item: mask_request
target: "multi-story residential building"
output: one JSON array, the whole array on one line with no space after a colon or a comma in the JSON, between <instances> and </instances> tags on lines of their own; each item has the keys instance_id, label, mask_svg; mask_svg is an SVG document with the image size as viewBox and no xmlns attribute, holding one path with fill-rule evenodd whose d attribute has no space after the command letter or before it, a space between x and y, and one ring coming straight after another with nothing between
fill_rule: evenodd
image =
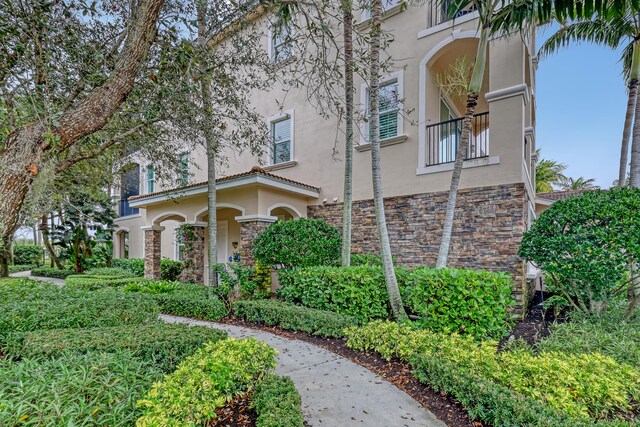
<instances>
[{"instance_id":1,"label":"multi-story residential building","mask_svg":"<svg viewBox=\"0 0 640 427\"><path fill-rule=\"evenodd\" d=\"M394 60L392 71L382 79L381 144L382 170L387 218L393 253L401 265L434 265L437 255L456 148L460 136L464 99L449 99L435 79L461 56L475 57L478 40L478 17L472 9L453 20L446 20L440 8L434 5L402 9L399 5L387 4L383 27L395 36L387 51ZM516 254L522 235L535 216L534 164L535 140L535 34L496 37L490 41L485 79L473 124L472 140L464 163L449 262L450 266L507 271L514 277L514 294L522 301L528 293L526 263ZM307 102L304 91L290 91L283 102L281 86L274 82L273 90L255 97L255 106L271 129L271 147L263 160L243 153L225 167L217 181L218 261L225 262L236 252L243 261L251 261L251 240L273 221L304 217L321 218L339 227L341 223L344 167L344 148L335 159L334 150L337 120L324 118ZM196 151L183 156L181 184L174 188L158 188L152 162L137 164L126 176L119 203L120 216L114 241L116 257L146 257L148 276L157 275L159 257L182 258L184 249L175 238L175 229L181 222L195 225L198 238L197 268L205 274L207 202L206 155ZM377 242L372 196L370 145L367 140L368 131L364 122L356 136L353 172L353 252L377 252ZM274 62L282 60L292 53L274 30L263 41ZM366 81L357 81L356 99L364 110L368 96ZM363 12L359 26L367 26L368 15ZM266 14L256 24L270 25Z\"/></svg>"}]
</instances>

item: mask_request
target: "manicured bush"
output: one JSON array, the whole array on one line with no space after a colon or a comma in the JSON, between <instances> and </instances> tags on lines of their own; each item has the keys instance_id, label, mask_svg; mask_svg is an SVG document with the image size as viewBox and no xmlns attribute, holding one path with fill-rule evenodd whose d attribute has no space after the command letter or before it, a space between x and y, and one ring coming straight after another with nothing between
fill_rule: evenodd
<instances>
[{"instance_id":1,"label":"manicured bush","mask_svg":"<svg viewBox=\"0 0 640 427\"><path fill-rule=\"evenodd\" d=\"M162 313L173 315L212 321L217 321L227 316L228 311L224 304L220 299L213 295L198 293L174 292L176 293L168 293L152 294L153 298L159 306Z\"/></svg>"},{"instance_id":2,"label":"manicured bush","mask_svg":"<svg viewBox=\"0 0 640 427\"><path fill-rule=\"evenodd\" d=\"M131 272L125 269L117 267L96 267L98 268L93 268L84 272L84 276L89 277L103 277L107 276L116 277L120 277L124 278L129 277L135 277Z\"/></svg>"},{"instance_id":3,"label":"manicured bush","mask_svg":"<svg viewBox=\"0 0 640 427\"><path fill-rule=\"evenodd\" d=\"M596 316L579 313L572 313L571 321L552 325L552 332L550 336L545 338L538 343L538 348L544 351L555 351L572 354L589 353L597 352L611 357L620 363L627 363L640 369L640 314L628 319L623 309L617 309Z\"/></svg>"},{"instance_id":4,"label":"manicured bush","mask_svg":"<svg viewBox=\"0 0 640 427\"><path fill-rule=\"evenodd\" d=\"M345 328L358 324L355 318L336 313L303 307L280 301L270 300L239 300L233 303L233 313L237 316L253 322L263 323L267 325L276 325L286 329L296 330L323 336L336 337L343 337Z\"/></svg>"},{"instance_id":5,"label":"manicured bush","mask_svg":"<svg viewBox=\"0 0 640 427\"><path fill-rule=\"evenodd\" d=\"M83 354L65 353L58 358L48 360L34 359L24 359L18 362L0 359L0 426L73 426L88 425L111 426L132 426L139 415L134 403L163 375L154 366L133 356L131 352L124 351L115 353L89 353Z\"/></svg>"},{"instance_id":6,"label":"manicured bush","mask_svg":"<svg viewBox=\"0 0 640 427\"><path fill-rule=\"evenodd\" d=\"M401 325L389 322L375 321L364 326L347 329L348 346L360 350L375 350L389 360L393 355L412 362L416 357L433 359L451 363L460 374L468 375L509 388L513 393L527 396L566 415L579 420L606 418L631 411L640 398L640 372L629 365L617 363L609 357L598 354L569 355L555 352L542 352L536 355L527 349L497 352L497 341L485 341L477 345L471 337L462 337L456 334L449 335L414 329L409 325Z\"/></svg>"},{"instance_id":7,"label":"manicured bush","mask_svg":"<svg viewBox=\"0 0 640 427\"><path fill-rule=\"evenodd\" d=\"M297 220L285 221L279 221L272 224L255 239L252 248L254 257L264 265L281 265L287 268L329 265L335 265L340 258L341 242L341 237L338 229L319 219L312 219L302 218Z\"/></svg>"},{"instance_id":8,"label":"manicured bush","mask_svg":"<svg viewBox=\"0 0 640 427\"><path fill-rule=\"evenodd\" d=\"M33 264L38 265L42 264L43 259L43 255L44 247L37 245L28 244L24 245L13 245L13 260L14 264L19 264L23 265L28 264Z\"/></svg>"},{"instance_id":9,"label":"manicured bush","mask_svg":"<svg viewBox=\"0 0 640 427\"><path fill-rule=\"evenodd\" d=\"M114 267L129 271L132 275L136 277L140 277L144 276L144 259L140 258L121 258L117 259L113 259L112 262L113 267Z\"/></svg>"},{"instance_id":10,"label":"manicured bush","mask_svg":"<svg viewBox=\"0 0 640 427\"><path fill-rule=\"evenodd\" d=\"M278 290L278 295L289 302L320 310L331 311L354 317L361 321L389 317L388 298L382 268L373 266L344 267L312 267L278 271L279 278L282 289ZM403 282L406 272L402 269L397 269L399 282Z\"/></svg>"},{"instance_id":11,"label":"manicured bush","mask_svg":"<svg viewBox=\"0 0 640 427\"><path fill-rule=\"evenodd\" d=\"M158 305L149 296L107 290L99 292L86 292L63 288L47 283L41 283L25 280L20 280L8 285L0 286L0 340L2 343L10 333L42 329L80 328L110 326L125 324L140 324L156 321L159 311Z\"/></svg>"},{"instance_id":12,"label":"manicured bush","mask_svg":"<svg viewBox=\"0 0 640 427\"><path fill-rule=\"evenodd\" d=\"M94 351L115 352L125 349L131 350L135 356L153 363L166 372L173 371L180 361L193 353L206 342L215 342L227 337L226 332L206 327L177 324L167 324L162 321L140 325L126 325L110 327L98 327L86 329L66 329L44 330L15 334L4 348L6 354L23 358L50 358L68 351L84 353Z\"/></svg>"},{"instance_id":13,"label":"manicured bush","mask_svg":"<svg viewBox=\"0 0 640 427\"><path fill-rule=\"evenodd\" d=\"M516 304L512 295L512 277L506 273L460 269L443 268L439 269L425 267L412 270L407 276L402 291L403 302L410 311L420 317L419 324L428 329L445 332L449 331L472 335L477 338L498 337L505 335L512 324L508 308Z\"/></svg>"},{"instance_id":14,"label":"manicured bush","mask_svg":"<svg viewBox=\"0 0 640 427\"><path fill-rule=\"evenodd\" d=\"M163 381L156 383L143 399L138 402L138 407L142 409L143 414L138 420L138 425L169 426L201 425L216 417L215 410L223 406L237 396L252 390L265 375L276 366L275 356L278 352L267 345L252 338L241 340L229 338L218 342L207 344L182 362L174 373L166 375Z\"/></svg>"},{"instance_id":15,"label":"manicured bush","mask_svg":"<svg viewBox=\"0 0 640 427\"><path fill-rule=\"evenodd\" d=\"M370 266L382 266L382 260L380 256L376 254L350 254L350 265L353 266L369 265Z\"/></svg>"},{"instance_id":16,"label":"manicured bush","mask_svg":"<svg viewBox=\"0 0 640 427\"><path fill-rule=\"evenodd\" d=\"M33 268L31 271L31 275L39 277L48 277L55 278L64 279L68 276L78 274L72 270L61 270L56 268L48 267L40 267L38 268Z\"/></svg>"},{"instance_id":17,"label":"manicured bush","mask_svg":"<svg viewBox=\"0 0 640 427\"><path fill-rule=\"evenodd\" d=\"M633 264L640 265L640 189L626 188L614 188L604 191L597 190L556 202L536 220L530 230L524 234L519 253L524 258L531 261L544 270L548 291L559 294L576 310L595 313L603 312L612 300L626 293L626 284L630 279L629 271Z\"/></svg>"},{"instance_id":18,"label":"manicured bush","mask_svg":"<svg viewBox=\"0 0 640 427\"><path fill-rule=\"evenodd\" d=\"M37 268L37 265L33 264L27 264L25 265L9 265L9 273L15 273L32 270L32 269Z\"/></svg>"},{"instance_id":19,"label":"manicured bush","mask_svg":"<svg viewBox=\"0 0 640 427\"><path fill-rule=\"evenodd\" d=\"M143 283L147 281L147 279L141 278L124 278L116 276L96 276L72 275L65 278L65 285L71 289L92 290L97 290L105 288L114 288L126 286L133 283Z\"/></svg>"},{"instance_id":20,"label":"manicured bush","mask_svg":"<svg viewBox=\"0 0 640 427\"><path fill-rule=\"evenodd\" d=\"M132 282L124 286L123 290L126 292L141 292L151 294L171 293L179 291L184 285L180 283L176 282L166 281L146 281L138 281Z\"/></svg>"},{"instance_id":21,"label":"manicured bush","mask_svg":"<svg viewBox=\"0 0 640 427\"><path fill-rule=\"evenodd\" d=\"M161 280L172 281L178 281L180 278L184 267L184 263L180 261L171 260L167 259L161 259Z\"/></svg>"},{"instance_id":22,"label":"manicured bush","mask_svg":"<svg viewBox=\"0 0 640 427\"><path fill-rule=\"evenodd\" d=\"M293 383L289 377L280 377L271 373L265 377L256 387L252 399L252 404L258 416L256 423L256 427L303 427L304 421L301 410L301 398Z\"/></svg>"}]
</instances>

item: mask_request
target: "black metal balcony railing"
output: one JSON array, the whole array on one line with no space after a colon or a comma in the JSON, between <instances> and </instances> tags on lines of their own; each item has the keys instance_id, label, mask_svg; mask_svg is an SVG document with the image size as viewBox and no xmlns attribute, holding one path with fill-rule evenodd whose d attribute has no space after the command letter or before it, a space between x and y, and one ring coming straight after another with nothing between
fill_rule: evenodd
<instances>
[{"instance_id":1,"label":"black metal balcony railing","mask_svg":"<svg viewBox=\"0 0 640 427\"><path fill-rule=\"evenodd\" d=\"M463 117L426 126L426 166L455 162L456 153L462 134L462 127ZM465 158L465 160L475 159L489 156L489 112L474 115L472 125L472 131Z\"/></svg>"},{"instance_id":2,"label":"black metal balcony railing","mask_svg":"<svg viewBox=\"0 0 640 427\"><path fill-rule=\"evenodd\" d=\"M475 5L471 4L454 14L456 15L451 18L449 8L451 7L449 2L445 2L431 1L427 7L427 27L430 28L450 20L459 18L477 10Z\"/></svg>"},{"instance_id":3,"label":"black metal balcony railing","mask_svg":"<svg viewBox=\"0 0 640 427\"><path fill-rule=\"evenodd\" d=\"M129 203L128 199L123 199L119 200L119 207L118 212L120 217L121 217L138 214L139 213L139 209L138 208L134 208L129 205Z\"/></svg>"}]
</instances>

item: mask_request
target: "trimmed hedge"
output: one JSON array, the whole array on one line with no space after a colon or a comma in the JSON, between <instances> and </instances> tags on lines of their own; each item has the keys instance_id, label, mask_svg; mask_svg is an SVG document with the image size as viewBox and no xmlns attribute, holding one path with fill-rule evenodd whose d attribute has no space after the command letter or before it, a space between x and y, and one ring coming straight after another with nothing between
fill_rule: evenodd
<instances>
[{"instance_id":1,"label":"trimmed hedge","mask_svg":"<svg viewBox=\"0 0 640 427\"><path fill-rule=\"evenodd\" d=\"M48 360L24 359L19 362L0 359L0 426L73 426L85 425L128 426L133 425L139 413L135 406L136 400L148 390L154 382L162 377L161 372L150 364L133 356L132 352L125 351L114 353L88 353L84 354L64 353L58 358Z\"/></svg>"},{"instance_id":2,"label":"trimmed hedge","mask_svg":"<svg viewBox=\"0 0 640 427\"><path fill-rule=\"evenodd\" d=\"M97 267L85 271L83 274L88 277L102 277L107 276L127 278L128 277L136 277L129 271L121 268L115 267Z\"/></svg>"},{"instance_id":3,"label":"trimmed hedge","mask_svg":"<svg viewBox=\"0 0 640 427\"><path fill-rule=\"evenodd\" d=\"M145 295L127 294L111 290L99 292L85 292L64 288L48 283L42 283L26 280L20 280L0 287L0 341L4 341L6 335L15 332L31 331L41 329L79 328L113 326L124 324L141 324L155 321L159 313L159 307L153 300Z\"/></svg>"},{"instance_id":4,"label":"trimmed hedge","mask_svg":"<svg viewBox=\"0 0 640 427\"><path fill-rule=\"evenodd\" d=\"M388 296L385 285L383 270L379 267L363 265L354 267L312 267L278 271L279 278L282 289L278 290L278 295L288 302L320 310L331 311L355 317L360 321L364 321L389 317ZM406 270L398 269L399 282L402 278Z\"/></svg>"},{"instance_id":5,"label":"trimmed hedge","mask_svg":"<svg viewBox=\"0 0 640 427\"><path fill-rule=\"evenodd\" d=\"M93 291L105 288L115 288L129 285L133 283L138 283L147 281L149 279L129 277L131 278L125 278L114 276L98 276L76 275L70 275L65 280L65 285L72 289L78 289L82 290Z\"/></svg>"},{"instance_id":6,"label":"trimmed hedge","mask_svg":"<svg viewBox=\"0 0 640 427\"><path fill-rule=\"evenodd\" d=\"M345 328L359 324L357 320L353 317L331 312L313 309L279 301L269 300L237 300L232 307L233 313L237 316L253 322L263 323L270 326L277 325L283 328L310 333L316 335L332 337L343 337Z\"/></svg>"},{"instance_id":7,"label":"trimmed hedge","mask_svg":"<svg viewBox=\"0 0 640 427\"><path fill-rule=\"evenodd\" d=\"M16 264L23 264L21 265L32 264L38 265L42 264L44 250L45 250L43 246L31 244L21 245L17 244L13 246L13 262Z\"/></svg>"},{"instance_id":8,"label":"trimmed hedge","mask_svg":"<svg viewBox=\"0 0 640 427\"><path fill-rule=\"evenodd\" d=\"M112 261L113 268L114 267L129 271L133 276L140 277L144 276L144 259L140 258L114 258Z\"/></svg>"},{"instance_id":9,"label":"trimmed hedge","mask_svg":"<svg viewBox=\"0 0 640 427\"><path fill-rule=\"evenodd\" d=\"M457 332L470 335L480 339L504 336L513 324L508 309L516 304L512 294L512 278L509 274L477 270L444 268L438 269L422 267L412 270L406 277L402 291L403 302L410 311L420 317L418 324L422 327L436 331L449 332Z\"/></svg>"},{"instance_id":10,"label":"trimmed hedge","mask_svg":"<svg viewBox=\"0 0 640 427\"><path fill-rule=\"evenodd\" d=\"M568 355L552 352L542 352L536 355L527 349L497 352L497 342L489 340L477 345L471 337L463 337L456 334L447 335L412 329L411 325L377 321L361 327L350 328L346 332L349 347L359 350L375 350L388 360L394 355L411 362L421 361L423 370L422 380L432 385L441 384L429 378L443 378L439 381L451 381L452 372L470 381L495 384L494 389L503 390L499 386L508 388L516 401L521 394L559 412L563 416L582 421L607 418L632 411L640 396L640 372L629 365L619 364L609 357L598 354ZM438 370L449 362L453 371L443 374ZM447 391L458 397L458 391L450 386ZM493 423L492 414L482 420ZM510 419L506 425L521 425ZM481 405L481 401L473 401L470 406ZM466 397L464 388L459 394ZM480 397L466 396L471 400Z\"/></svg>"},{"instance_id":11,"label":"trimmed hedge","mask_svg":"<svg viewBox=\"0 0 640 427\"><path fill-rule=\"evenodd\" d=\"M166 375L163 381L156 383L143 399L138 402L138 406L143 412L137 423L139 425L168 426L201 425L216 417L216 409L223 406L235 397L250 391L271 370L275 368L277 351L267 345L252 338L241 340L229 338L215 343L209 343L184 360L173 373Z\"/></svg>"},{"instance_id":12,"label":"trimmed hedge","mask_svg":"<svg viewBox=\"0 0 640 427\"><path fill-rule=\"evenodd\" d=\"M144 276L144 259L140 258L129 258L127 259L113 259L112 263L113 267L119 268L130 272L133 276L138 277ZM161 280L178 281L184 267L183 262L166 259L161 259Z\"/></svg>"},{"instance_id":13,"label":"trimmed hedge","mask_svg":"<svg viewBox=\"0 0 640 427\"><path fill-rule=\"evenodd\" d=\"M273 374L269 374L257 385L252 398L252 405L258 416L256 423L256 427L302 427L304 424L304 420L301 410L301 398L292 381L289 377L280 377Z\"/></svg>"},{"instance_id":14,"label":"trimmed hedge","mask_svg":"<svg viewBox=\"0 0 640 427\"><path fill-rule=\"evenodd\" d=\"M27 264L19 265L15 264L17 265L9 265L9 272L10 274L15 273L32 270L33 269L37 268L37 265L33 264Z\"/></svg>"},{"instance_id":15,"label":"trimmed hedge","mask_svg":"<svg viewBox=\"0 0 640 427\"><path fill-rule=\"evenodd\" d=\"M83 353L94 351L115 352L125 349L131 350L134 356L153 363L166 372L172 371L181 360L193 353L206 342L215 342L227 337L226 332L206 327L156 322L144 325L126 325L110 327L99 327L87 329L68 329L42 330L17 334L13 336L4 349L8 355L31 359L56 357L67 351Z\"/></svg>"},{"instance_id":16,"label":"trimmed hedge","mask_svg":"<svg viewBox=\"0 0 640 427\"><path fill-rule=\"evenodd\" d=\"M39 268L35 268L31 270L31 275L41 277L48 277L55 278L64 279L68 276L77 274L74 270L61 270L56 268L48 267L41 267Z\"/></svg>"}]
</instances>

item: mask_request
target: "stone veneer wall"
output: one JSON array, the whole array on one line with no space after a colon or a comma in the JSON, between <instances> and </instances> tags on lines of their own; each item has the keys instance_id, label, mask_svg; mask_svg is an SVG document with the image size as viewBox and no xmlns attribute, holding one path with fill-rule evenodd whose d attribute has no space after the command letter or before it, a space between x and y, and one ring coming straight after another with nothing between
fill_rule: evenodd
<instances>
[{"instance_id":1,"label":"stone veneer wall","mask_svg":"<svg viewBox=\"0 0 640 427\"><path fill-rule=\"evenodd\" d=\"M523 313L522 307L528 304L532 291L526 280L526 263L516 254L522 237L526 229L528 212L524 184L518 183L496 186L482 187L461 190L458 195L448 266L452 267L506 271L514 277L514 296L519 305L514 312ZM436 264L447 200L448 192L437 192L385 198L385 210L392 252L396 257L398 263L409 266ZM373 200L362 200L353 202L352 253L378 253L378 241ZM322 219L341 229L342 203L308 206L308 217Z\"/></svg>"},{"instance_id":2,"label":"stone veneer wall","mask_svg":"<svg viewBox=\"0 0 640 427\"><path fill-rule=\"evenodd\" d=\"M241 263L245 265L250 266L254 264L255 260L252 253L252 244L255 238L271 224L270 222L258 221L250 221L240 223L240 251Z\"/></svg>"}]
</instances>

